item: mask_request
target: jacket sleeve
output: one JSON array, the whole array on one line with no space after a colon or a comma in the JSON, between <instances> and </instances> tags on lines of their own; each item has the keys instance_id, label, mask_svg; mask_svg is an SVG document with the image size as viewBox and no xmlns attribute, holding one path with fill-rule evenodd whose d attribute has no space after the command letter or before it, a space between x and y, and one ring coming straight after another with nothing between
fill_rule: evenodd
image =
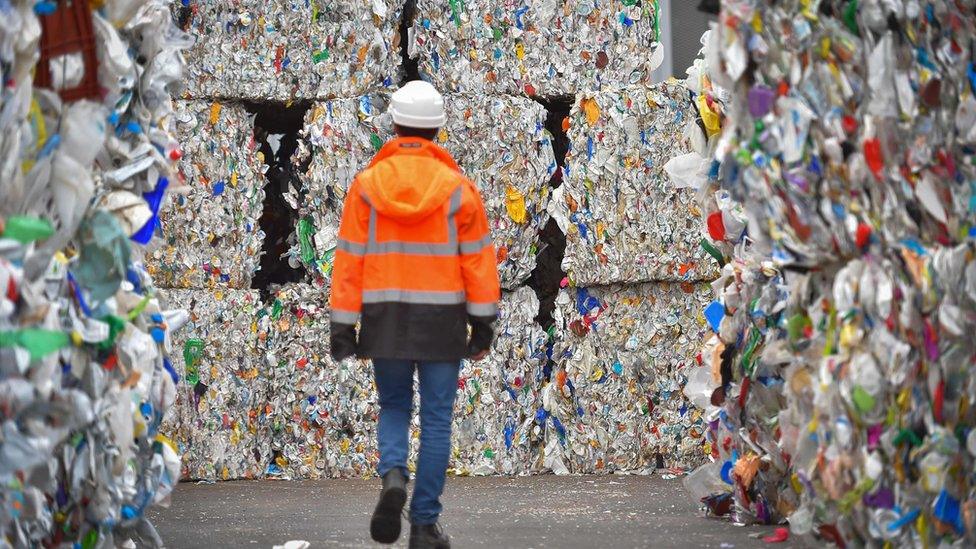
<instances>
[{"instance_id":1,"label":"jacket sleeve","mask_svg":"<svg viewBox=\"0 0 976 549\"><path fill-rule=\"evenodd\" d=\"M472 355L489 349L493 336L492 324L497 317L500 294L500 286L496 263L495 249L492 243L488 221L480 194L473 183L466 182L459 217L459 240L461 269L465 287L467 312L472 331L468 352Z\"/></svg>"},{"instance_id":2,"label":"jacket sleeve","mask_svg":"<svg viewBox=\"0 0 976 549\"><path fill-rule=\"evenodd\" d=\"M343 208L334 260L330 301L330 346L332 357L337 361L355 355L357 346L355 329L360 317L362 302L363 263L368 235L369 209L361 195L357 180L354 180L347 193Z\"/></svg>"}]
</instances>

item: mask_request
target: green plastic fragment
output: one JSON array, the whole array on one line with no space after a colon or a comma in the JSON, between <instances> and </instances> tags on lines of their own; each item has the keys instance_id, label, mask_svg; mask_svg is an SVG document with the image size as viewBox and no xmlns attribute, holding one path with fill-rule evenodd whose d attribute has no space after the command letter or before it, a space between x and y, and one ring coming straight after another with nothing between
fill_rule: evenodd
<instances>
[{"instance_id":1,"label":"green plastic fragment","mask_svg":"<svg viewBox=\"0 0 976 549\"><path fill-rule=\"evenodd\" d=\"M0 347L21 347L29 352L31 361L36 361L69 345L70 341L68 334L58 331L35 328L28 328L17 330L0 332Z\"/></svg>"},{"instance_id":2,"label":"green plastic fragment","mask_svg":"<svg viewBox=\"0 0 976 549\"><path fill-rule=\"evenodd\" d=\"M183 355L186 368L186 380L189 385L196 385L199 381L199 376L198 365L202 358L204 347L204 341L197 339L188 339L184 345Z\"/></svg>"},{"instance_id":3,"label":"green plastic fragment","mask_svg":"<svg viewBox=\"0 0 976 549\"><path fill-rule=\"evenodd\" d=\"M702 238L700 242L701 247L710 255L722 266L726 265L726 260L721 252L706 239Z\"/></svg>"},{"instance_id":4,"label":"green plastic fragment","mask_svg":"<svg viewBox=\"0 0 976 549\"><path fill-rule=\"evenodd\" d=\"M922 444L922 440L920 438L913 430L905 428L906 429L901 429L892 441L895 446L899 446L907 442L908 442L911 447L916 447Z\"/></svg>"},{"instance_id":5,"label":"green plastic fragment","mask_svg":"<svg viewBox=\"0 0 976 549\"><path fill-rule=\"evenodd\" d=\"M315 229L314 225L309 218L305 217L298 221L298 231L300 246L300 254L303 262L308 265L314 264L315 259L315 250L312 241L312 237L315 233Z\"/></svg>"},{"instance_id":6,"label":"green plastic fragment","mask_svg":"<svg viewBox=\"0 0 976 549\"><path fill-rule=\"evenodd\" d=\"M794 343L803 337L803 331L808 327L812 326L812 323L807 315L797 314L789 318L787 325L787 329L790 341Z\"/></svg>"},{"instance_id":7,"label":"green plastic fragment","mask_svg":"<svg viewBox=\"0 0 976 549\"><path fill-rule=\"evenodd\" d=\"M753 355L762 338L761 334L758 330L752 329L749 337L749 341L743 354L740 364L747 376L751 376L754 368L755 362Z\"/></svg>"},{"instance_id":8,"label":"green plastic fragment","mask_svg":"<svg viewBox=\"0 0 976 549\"><path fill-rule=\"evenodd\" d=\"M100 350L107 351L111 349L115 346L115 342L118 336L125 330L126 320L120 317L113 315L108 315L100 319L101 320L109 325L109 337L97 345Z\"/></svg>"},{"instance_id":9,"label":"green plastic fragment","mask_svg":"<svg viewBox=\"0 0 976 549\"><path fill-rule=\"evenodd\" d=\"M81 549L93 549L97 546L99 539L99 534L97 530L93 528L88 531L84 537L81 542Z\"/></svg>"},{"instance_id":10,"label":"green plastic fragment","mask_svg":"<svg viewBox=\"0 0 976 549\"><path fill-rule=\"evenodd\" d=\"M283 310L283 306L282 302L278 299L276 299L273 304L272 310L271 317L275 320L279 319Z\"/></svg>"},{"instance_id":11,"label":"green plastic fragment","mask_svg":"<svg viewBox=\"0 0 976 549\"><path fill-rule=\"evenodd\" d=\"M375 151L379 151L383 145L383 141L376 133L372 133L370 137L370 142Z\"/></svg>"},{"instance_id":12,"label":"green plastic fragment","mask_svg":"<svg viewBox=\"0 0 976 549\"><path fill-rule=\"evenodd\" d=\"M853 390L851 395L857 410L861 413L867 413L874 409L876 405L876 399L861 387L857 385Z\"/></svg>"},{"instance_id":13,"label":"green plastic fragment","mask_svg":"<svg viewBox=\"0 0 976 549\"><path fill-rule=\"evenodd\" d=\"M495 41L497 41L501 39L503 34L501 29L497 27L493 27L493 37Z\"/></svg>"},{"instance_id":14,"label":"green plastic fragment","mask_svg":"<svg viewBox=\"0 0 976 549\"><path fill-rule=\"evenodd\" d=\"M856 36L860 37L859 27L857 22L858 0L851 0L844 9L842 16L844 22L848 29Z\"/></svg>"},{"instance_id":15,"label":"green plastic fragment","mask_svg":"<svg viewBox=\"0 0 976 549\"><path fill-rule=\"evenodd\" d=\"M54 234L54 229L51 223L44 219L25 216L13 216L6 219L4 230L2 234L3 238L7 238L15 240L23 244L47 238Z\"/></svg>"},{"instance_id":16,"label":"green plastic fragment","mask_svg":"<svg viewBox=\"0 0 976 549\"><path fill-rule=\"evenodd\" d=\"M452 18L454 21L457 27L460 27L461 25L459 14L459 8L457 0L449 0L449 4L451 9L452 14Z\"/></svg>"},{"instance_id":17,"label":"green plastic fragment","mask_svg":"<svg viewBox=\"0 0 976 549\"><path fill-rule=\"evenodd\" d=\"M318 63L323 62L329 59L330 53L327 48L323 48L323 49L313 54L313 59L314 63Z\"/></svg>"},{"instance_id":18,"label":"green plastic fragment","mask_svg":"<svg viewBox=\"0 0 976 549\"><path fill-rule=\"evenodd\" d=\"M488 459L494 458L495 454L496 453L490 448L485 450L483 454L485 458L490 458Z\"/></svg>"}]
</instances>

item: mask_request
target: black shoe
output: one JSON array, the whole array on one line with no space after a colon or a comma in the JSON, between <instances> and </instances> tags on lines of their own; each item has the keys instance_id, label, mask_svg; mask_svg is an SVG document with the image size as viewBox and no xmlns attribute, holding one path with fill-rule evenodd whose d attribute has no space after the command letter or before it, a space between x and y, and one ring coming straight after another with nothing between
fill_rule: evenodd
<instances>
[{"instance_id":1,"label":"black shoe","mask_svg":"<svg viewBox=\"0 0 976 549\"><path fill-rule=\"evenodd\" d=\"M409 544L409 549L451 549L450 540L439 524L434 524L430 525L411 525L411 530Z\"/></svg>"},{"instance_id":2,"label":"black shoe","mask_svg":"<svg viewBox=\"0 0 976 549\"><path fill-rule=\"evenodd\" d=\"M388 472L383 478L383 485L380 496L371 520L370 529L372 539L380 543L392 544L399 538L401 531L401 514L407 499L406 485L407 480L400 469L396 468Z\"/></svg>"}]
</instances>

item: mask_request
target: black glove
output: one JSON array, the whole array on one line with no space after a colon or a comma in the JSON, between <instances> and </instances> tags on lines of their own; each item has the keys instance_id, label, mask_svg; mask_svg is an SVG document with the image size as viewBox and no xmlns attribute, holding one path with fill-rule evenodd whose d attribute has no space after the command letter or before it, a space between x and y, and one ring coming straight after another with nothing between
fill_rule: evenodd
<instances>
[{"instance_id":1,"label":"black glove","mask_svg":"<svg viewBox=\"0 0 976 549\"><path fill-rule=\"evenodd\" d=\"M474 356L484 351L489 350L494 336L494 332L492 324L493 318L469 316L469 323L471 326L471 336L468 345L468 357Z\"/></svg>"},{"instance_id":2,"label":"black glove","mask_svg":"<svg viewBox=\"0 0 976 549\"><path fill-rule=\"evenodd\" d=\"M357 338L355 325L335 323L330 323L330 350L332 358L337 362L349 357L356 355L357 349Z\"/></svg>"}]
</instances>

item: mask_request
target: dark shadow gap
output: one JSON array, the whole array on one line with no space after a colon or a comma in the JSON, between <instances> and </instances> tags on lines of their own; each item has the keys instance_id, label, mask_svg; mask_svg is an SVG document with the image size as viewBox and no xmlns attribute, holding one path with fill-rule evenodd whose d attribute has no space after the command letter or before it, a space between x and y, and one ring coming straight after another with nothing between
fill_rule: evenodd
<instances>
[{"instance_id":1,"label":"dark shadow gap","mask_svg":"<svg viewBox=\"0 0 976 549\"><path fill-rule=\"evenodd\" d=\"M400 51L401 59L400 82L401 86L410 81L420 79L419 66L418 60L414 59L409 56L409 30L412 28L416 11L416 0L405 0L399 28L400 38Z\"/></svg>"},{"instance_id":2,"label":"dark shadow gap","mask_svg":"<svg viewBox=\"0 0 976 549\"><path fill-rule=\"evenodd\" d=\"M566 275L561 266L565 252L566 244L565 236L559 228L555 220L550 219L540 233L540 241L535 268L526 283L536 294L540 302L540 310L535 320L547 330L554 324L553 314L560 284ZM546 109L547 114L545 126L552 136L554 151L558 168L549 182L551 188L555 189L561 186L566 157L569 147L569 139L564 127L574 101L573 97L533 98Z\"/></svg>"},{"instance_id":3,"label":"dark shadow gap","mask_svg":"<svg viewBox=\"0 0 976 549\"><path fill-rule=\"evenodd\" d=\"M243 106L255 117L254 127L256 143L263 155L268 168L265 177L265 196L259 225L265 233L259 270L252 279L251 287L260 291L263 300L270 300L280 286L303 280L305 274L301 268L292 268L284 256L291 246L298 221L298 213L289 206L284 198L290 184L296 189L300 187L297 175L303 167L292 165L292 157L298 147L299 133L303 129L305 116L312 102L304 102L287 104L271 102L267 103L244 102ZM273 142L278 142L278 149L274 148Z\"/></svg>"}]
</instances>

